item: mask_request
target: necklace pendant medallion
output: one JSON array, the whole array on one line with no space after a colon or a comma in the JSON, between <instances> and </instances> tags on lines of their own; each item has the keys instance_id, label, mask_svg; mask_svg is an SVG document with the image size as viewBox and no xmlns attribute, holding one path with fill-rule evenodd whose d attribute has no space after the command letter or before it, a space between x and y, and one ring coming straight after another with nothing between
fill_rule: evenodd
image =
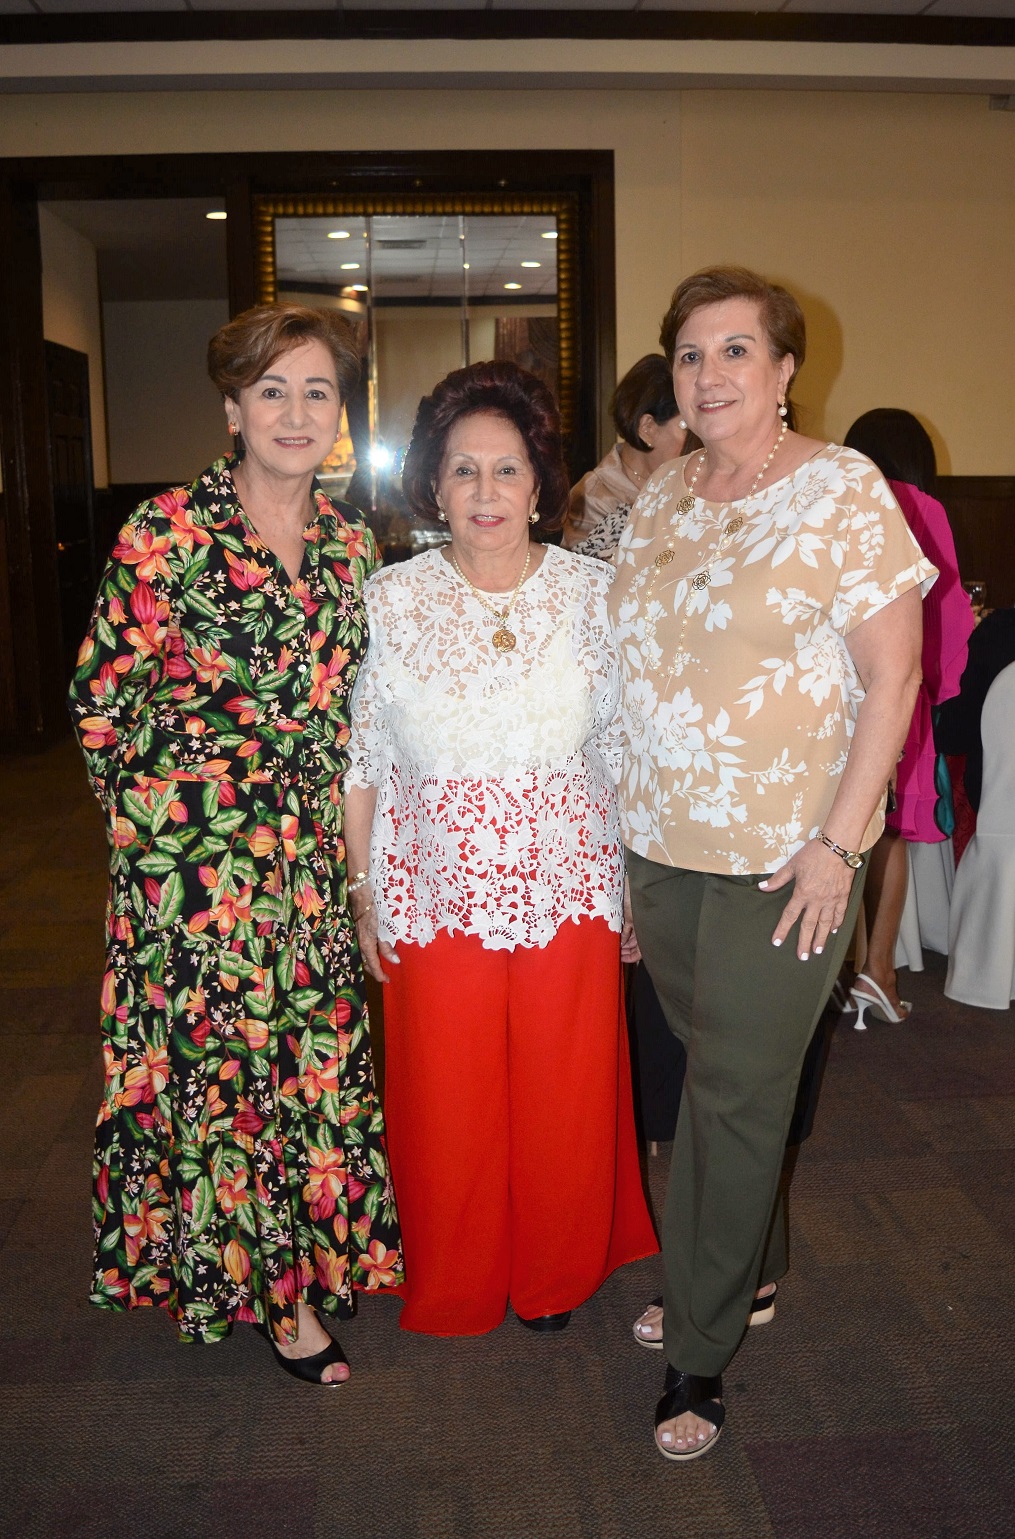
<instances>
[{"instance_id":1,"label":"necklace pendant medallion","mask_svg":"<svg viewBox=\"0 0 1015 1539\"><path fill-rule=\"evenodd\" d=\"M674 558L674 554L672 549L666 548L656 555L653 561L652 565L658 569L672 562Z\"/></svg>"},{"instance_id":2,"label":"necklace pendant medallion","mask_svg":"<svg viewBox=\"0 0 1015 1539\"><path fill-rule=\"evenodd\" d=\"M691 494L686 494L676 502L676 512L684 516L693 509L695 500Z\"/></svg>"},{"instance_id":3,"label":"necklace pendant medallion","mask_svg":"<svg viewBox=\"0 0 1015 1539\"><path fill-rule=\"evenodd\" d=\"M516 635L502 624L495 632L492 638L492 643L497 653L505 653L514 649L516 645Z\"/></svg>"},{"instance_id":4,"label":"necklace pendant medallion","mask_svg":"<svg viewBox=\"0 0 1015 1539\"><path fill-rule=\"evenodd\" d=\"M691 580L690 586L694 591L699 592L706 588L711 583L711 574L707 570L696 574Z\"/></svg>"},{"instance_id":5,"label":"necklace pendant medallion","mask_svg":"<svg viewBox=\"0 0 1015 1539\"><path fill-rule=\"evenodd\" d=\"M723 532L724 536L731 537L737 533L743 525L744 519L739 515L728 522Z\"/></svg>"}]
</instances>

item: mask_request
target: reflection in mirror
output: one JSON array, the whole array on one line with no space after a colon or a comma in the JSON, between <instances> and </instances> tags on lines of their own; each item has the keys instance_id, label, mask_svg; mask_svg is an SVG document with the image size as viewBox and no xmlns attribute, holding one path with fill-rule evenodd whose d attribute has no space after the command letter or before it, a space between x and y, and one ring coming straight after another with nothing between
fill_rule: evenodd
<instances>
[{"instance_id":1,"label":"reflection in mirror","mask_svg":"<svg viewBox=\"0 0 1015 1539\"><path fill-rule=\"evenodd\" d=\"M277 298L341 309L356 326L364 365L361 388L348 403L342 435L320 473L327 490L365 511L390 560L447 537L443 525L426 526L407 515L400 487L401 466L420 399L451 370L482 359L510 359L535 373L558 393L557 221L552 214L482 215L452 213L429 215L318 216L277 217L273 225Z\"/></svg>"}]
</instances>

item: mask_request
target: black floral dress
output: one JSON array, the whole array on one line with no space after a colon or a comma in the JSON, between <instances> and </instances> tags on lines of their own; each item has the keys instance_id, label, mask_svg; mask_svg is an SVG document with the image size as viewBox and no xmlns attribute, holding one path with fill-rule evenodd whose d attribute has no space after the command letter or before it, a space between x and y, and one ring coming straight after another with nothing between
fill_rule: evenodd
<instances>
[{"instance_id":1,"label":"black floral dress","mask_svg":"<svg viewBox=\"0 0 1015 1539\"><path fill-rule=\"evenodd\" d=\"M348 700L365 640L361 586L377 562L372 536L351 509L336 508L316 486L317 516L306 530L303 564L295 584L245 520L225 458L194 482L141 505L118 536L71 687L71 703L94 789L107 811L111 859L107 962L101 994L105 1074L94 1165L95 1303L112 1308L165 1304L185 1337L217 1339L237 1320L270 1320L279 1335L292 1336L299 1298L329 1313L347 1313L354 1289L391 1291L402 1281L400 1241L372 1069L361 965L347 906L341 791L349 733Z\"/></svg>"}]
</instances>

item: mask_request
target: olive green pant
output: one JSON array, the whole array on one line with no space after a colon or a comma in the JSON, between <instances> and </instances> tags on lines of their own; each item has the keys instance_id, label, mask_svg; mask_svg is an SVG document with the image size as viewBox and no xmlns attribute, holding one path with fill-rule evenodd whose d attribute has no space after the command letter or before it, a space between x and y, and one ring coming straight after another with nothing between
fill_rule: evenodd
<instances>
[{"instance_id":1,"label":"olive green pant","mask_svg":"<svg viewBox=\"0 0 1015 1539\"><path fill-rule=\"evenodd\" d=\"M866 868L855 874L845 921L820 954L801 962L796 955L797 925L780 948L770 942L793 884L768 894L758 889L764 875L738 877L690 871L653 862L626 851L635 927L642 953L670 1027L687 1049L687 1069L676 1129L662 1232L664 1267L664 1341L667 1360L683 1372L714 1375L724 1370L742 1338L755 1289L782 1276L787 1269L786 1226L779 1199L780 1173L802 1065L813 1032L844 959L859 907Z\"/></svg>"}]
</instances>

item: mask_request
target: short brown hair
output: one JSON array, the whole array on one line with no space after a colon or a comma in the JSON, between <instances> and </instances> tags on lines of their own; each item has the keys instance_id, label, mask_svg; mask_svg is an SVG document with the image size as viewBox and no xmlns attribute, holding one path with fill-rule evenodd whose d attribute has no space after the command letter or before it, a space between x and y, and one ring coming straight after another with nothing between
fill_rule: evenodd
<instances>
[{"instance_id":1,"label":"short brown hair","mask_svg":"<svg viewBox=\"0 0 1015 1539\"><path fill-rule=\"evenodd\" d=\"M450 430L461 418L479 413L492 413L504 417L516 427L523 441L538 484L537 529L549 530L558 526L567 502L570 479L563 453L558 409L549 389L539 378L509 361L486 361L450 372L420 403L404 465L401 485L411 511L426 517L437 517L436 488Z\"/></svg>"},{"instance_id":2,"label":"short brown hair","mask_svg":"<svg viewBox=\"0 0 1015 1539\"><path fill-rule=\"evenodd\" d=\"M785 288L771 283L755 272L739 266L719 266L700 270L683 281L674 292L669 308L661 323L660 342L671 368L674 361L677 337L691 314L703 306L731 299L741 298L756 302L772 356L777 361L789 354L793 356L795 365L789 384L793 382L804 361L806 348L806 328L802 311L797 301Z\"/></svg>"},{"instance_id":3,"label":"short brown hair","mask_svg":"<svg viewBox=\"0 0 1015 1539\"><path fill-rule=\"evenodd\" d=\"M332 309L316 309L291 303L277 302L252 307L230 321L216 332L208 345L208 371L214 386L226 397L236 401L241 390L256 383L276 359L293 348L314 340L321 341L334 360L339 397L343 403L348 401L360 377L360 361L354 328L340 312Z\"/></svg>"}]
</instances>

